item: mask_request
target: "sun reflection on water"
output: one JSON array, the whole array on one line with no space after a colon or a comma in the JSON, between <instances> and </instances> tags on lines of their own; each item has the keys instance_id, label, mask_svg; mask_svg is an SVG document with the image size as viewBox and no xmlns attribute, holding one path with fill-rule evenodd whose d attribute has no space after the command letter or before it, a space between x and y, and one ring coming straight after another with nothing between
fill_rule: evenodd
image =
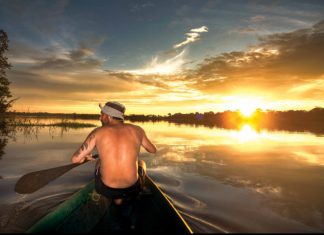
<instances>
[{"instance_id":1,"label":"sun reflection on water","mask_svg":"<svg viewBox=\"0 0 324 235\"><path fill-rule=\"evenodd\" d=\"M170 145L175 146L185 146L186 150L189 148L197 148L208 145L223 145L236 147L240 146L247 150L258 149L264 151L267 149L272 149L276 146L283 146L281 147L293 146L297 148L304 145L313 146L317 146L322 144L322 139L311 133L303 132L305 133L278 131L271 131L263 129L259 130L255 129L253 125L249 123L243 124L239 130L235 130L220 128L210 128L202 126L197 127L188 125L179 125L163 122L155 123L151 123L139 123L147 132L148 136L153 139L158 146ZM247 144L250 148L246 148Z\"/></svg>"},{"instance_id":2,"label":"sun reflection on water","mask_svg":"<svg viewBox=\"0 0 324 235\"><path fill-rule=\"evenodd\" d=\"M267 137L267 135L266 131L257 132L250 124L244 124L239 131L236 131L232 133L232 137L235 139L237 139L239 143L245 143L258 140L258 139Z\"/></svg>"},{"instance_id":3,"label":"sun reflection on water","mask_svg":"<svg viewBox=\"0 0 324 235\"><path fill-rule=\"evenodd\" d=\"M244 124L240 130L241 131L237 132L237 137L239 138L240 142L244 142L243 143L254 140L258 138L258 135L254 129L248 124Z\"/></svg>"},{"instance_id":4,"label":"sun reflection on water","mask_svg":"<svg viewBox=\"0 0 324 235\"><path fill-rule=\"evenodd\" d=\"M324 158L322 157L323 155L317 153L307 152L304 150L296 150L298 151L293 151L293 152L295 155L296 160L301 160L309 163L310 164L315 165L319 165L324 166Z\"/></svg>"}]
</instances>

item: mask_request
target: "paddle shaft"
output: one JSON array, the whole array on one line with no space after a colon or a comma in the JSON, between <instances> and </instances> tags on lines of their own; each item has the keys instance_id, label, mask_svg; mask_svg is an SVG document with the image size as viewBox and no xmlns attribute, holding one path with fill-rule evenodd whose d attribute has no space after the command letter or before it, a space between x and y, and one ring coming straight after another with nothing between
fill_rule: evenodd
<instances>
[{"instance_id":1,"label":"paddle shaft","mask_svg":"<svg viewBox=\"0 0 324 235\"><path fill-rule=\"evenodd\" d=\"M67 172L68 171L89 161L90 160L86 160L82 163L74 163L58 167L56 167L44 170L32 172L22 176L17 182L15 186L15 190L17 193L24 194L29 194L34 192L38 190L46 185L50 182L61 176ZM92 157L97 158L98 158L98 154L97 154Z\"/></svg>"}]
</instances>

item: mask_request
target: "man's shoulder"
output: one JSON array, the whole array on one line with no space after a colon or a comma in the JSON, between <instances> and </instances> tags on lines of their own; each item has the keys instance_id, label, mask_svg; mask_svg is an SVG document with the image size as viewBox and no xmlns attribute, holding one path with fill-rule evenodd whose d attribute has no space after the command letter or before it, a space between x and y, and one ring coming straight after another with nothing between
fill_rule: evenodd
<instances>
[{"instance_id":1,"label":"man's shoulder","mask_svg":"<svg viewBox=\"0 0 324 235\"><path fill-rule=\"evenodd\" d=\"M125 126L129 128L135 129L139 131L142 131L143 130L142 127L139 126L134 124L129 123L125 123Z\"/></svg>"},{"instance_id":2,"label":"man's shoulder","mask_svg":"<svg viewBox=\"0 0 324 235\"><path fill-rule=\"evenodd\" d=\"M102 127L98 127L93 130L93 134L94 133L96 137L101 138L101 137L109 135L113 133L111 130L114 128L110 126L100 126Z\"/></svg>"},{"instance_id":3,"label":"man's shoulder","mask_svg":"<svg viewBox=\"0 0 324 235\"><path fill-rule=\"evenodd\" d=\"M101 126L96 128L91 132L96 133L98 133L103 132L106 128L107 130L107 126Z\"/></svg>"}]
</instances>

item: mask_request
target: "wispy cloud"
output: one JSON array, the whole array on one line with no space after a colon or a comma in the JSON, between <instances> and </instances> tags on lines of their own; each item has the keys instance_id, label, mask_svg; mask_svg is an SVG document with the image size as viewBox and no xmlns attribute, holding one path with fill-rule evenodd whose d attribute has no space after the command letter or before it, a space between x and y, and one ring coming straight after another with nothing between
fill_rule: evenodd
<instances>
[{"instance_id":1,"label":"wispy cloud","mask_svg":"<svg viewBox=\"0 0 324 235\"><path fill-rule=\"evenodd\" d=\"M249 21L252 22L258 22L263 21L267 18L265 16L261 15L255 15L257 16L250 17Z\"/></svg>"},{"instance_id":2,"label":"wispy cloud","mask_svg":"<svg viewBox=\"0 0 324 235\"><path fill-rule=\"evenodd\" d=\"M199 40L200 38L200 34L204 32L208 32L208 27L206 26L201 26L203 27L192 29L191 29L189 33L186 33L187 36L185 41L182 42L174 45L173 48L179 48L191 43L192 43Z\"/></svg>"},{"instance_id":3,"label":"wispy cloud","mask_svg":"<svg viewBox=\"0 0 324 235\"><path fill-rule=\"evenodd\" d=\"M97 57L94 49L84 43L79 43L78 47L74 49L69 48L65 48L58 44L53 45L55 46L44 48L35 48L35 46L29 45L25 43L18 42L14 42L8 55L10 62L13 63L14 67L18 69L27 65L30 66L24 69L29 70L48 71L62 72L60 73L69 72L75 72L88 70L96 70L100 69L104 61L104 59Z\"/></svg>"},{"instance_id":4,"label":"wispy cloud","mask_svg":"<svg viewBox=\"0 0 324 235\"><path fill-rule=\"evenodd\" d=\"M208 32L208 27L206 26L202 26L202 27L189 30L192 32L199 33L205 32Z\"/></svg>"},{"instance_id":5,"label":"wispy cloud","mask_svg":"<svg viewBox=\"0 0 324 235\"><path fill-rule=\"evenodd\" d=\"M130 10L132 12L137 12L142 10L148 8L154 7L154 4L151 2L145 2L147 3L137 4L133 5Z\"/></svg>"},{"instance_id":6,"label":"wispy cloud","mask_svg":"<svg viewBox=\"0 0 324 235\"><path fill-rule=\"evenodd\" d=\"M187 32L187 39L180 43L173 46L173 48L160 54L156 56L148 63L143 68L130 70L119 71L125 73L136 75L147 75L151 74L166 75L171 75L183 72L183 66L186 62L185 58L187 50L182 48L186 45L194 42L200 39L200 34L204 32L208 32L208 27L204 26L198 28L191 29L189 34Z\"/></svg>"},{"instance_id":7,"label":"wispy cloud","mask_svg":"<svg viewBox=\"0 0 324 235\"><path fill-rule=\"evenodd\" d=\"M185 58L185 50L182 50L174 56L163 61L159 61L159 56L154 57L143 69L129 70L125 71L125 72L137 75L158 74L163 75L167 75L174 74L181 71L181 69L185 61L184 56Z\"/></svg>"},{"instance_id":8,"label":"wispy cloud","mask_svg":"<svg viewBox=\"0 0 324 235\"><path fill-rule=\"evenodd\" d=\"M243 27L235 29L231 32L242 34L252 34L250 33L254 34L260 32L261 30L256 28L250 27L241 28Z\"/></svg>"},{"instance_id":9,"label":"wispy cloud","mask_svg":"<svg viewBox=\"0 0 324 235\"><path fill-rule=\"evenodd\" d=\"M67 72L70 71L76 72L81 71L93 69L99 69L104 61L94 56L95 55L94 51L90 48L84 45L80 45L79 47L73 50L68 51L64 54L65 58L49 57L43 58L39 60L37 64L32 68L41 70L43 69L57 71L59 70Z\"/></svg>"}]
</instances>

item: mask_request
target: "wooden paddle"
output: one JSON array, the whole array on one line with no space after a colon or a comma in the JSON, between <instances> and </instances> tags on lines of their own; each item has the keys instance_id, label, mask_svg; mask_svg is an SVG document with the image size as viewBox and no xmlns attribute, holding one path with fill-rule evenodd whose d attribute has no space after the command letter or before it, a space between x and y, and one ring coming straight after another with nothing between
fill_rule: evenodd
<instances>
[{"instance_id":1,"label":"wooden paddle","mask_svg":"<svg viewBox=\"0 0 324 235\"><path fill-rule=\"evenodd\" d=\"M46 185L50 182L61 176L73 168L83 164L89 160L87 160L82 163L74 163L58 167L56 167L44 170L32 172L22 176L17 182L15 186L15 192L19 193L20 194L29 194L34 192L38 190ZM94 158L98 158L98 154L97 154L92 157Z\"/></svg>"}]
</instances>

